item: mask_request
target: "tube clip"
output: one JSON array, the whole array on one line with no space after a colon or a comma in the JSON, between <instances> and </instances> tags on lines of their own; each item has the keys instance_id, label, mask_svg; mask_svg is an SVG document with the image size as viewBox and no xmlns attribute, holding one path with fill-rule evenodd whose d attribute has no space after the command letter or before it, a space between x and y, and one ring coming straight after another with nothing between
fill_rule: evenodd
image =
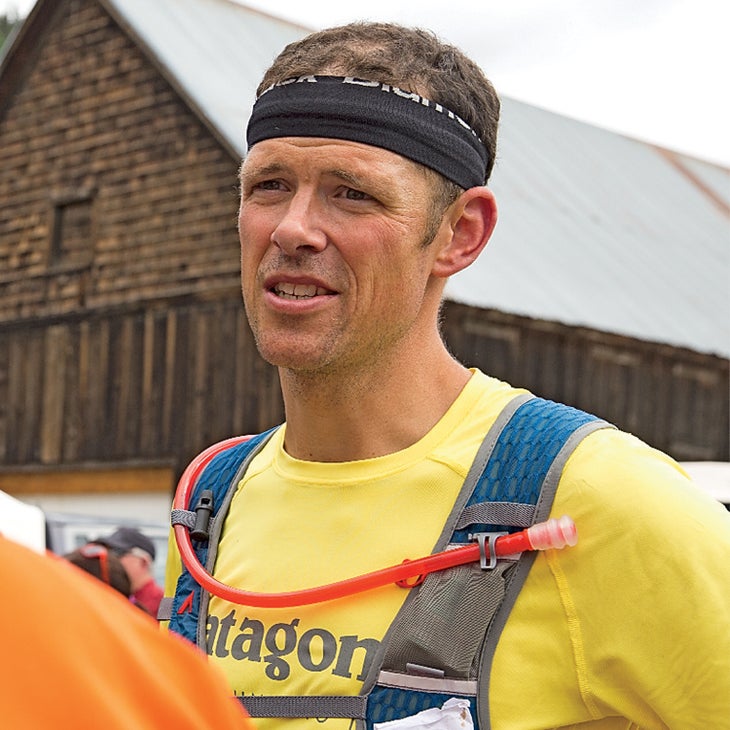
<instances>
[{"instance_id":1,"label":"tube clip","mask_svg":"<svg viewBox=\"0 0 730 730\"><path fill-rule=\"evenodd\" d=\"M485 532L469 533L467 538L478 543L480 555L480 568L483 570L490 570L496 567L497 561L496 547L495 545L497 538L509 534L503 530L499 532Z\"/></svg>"},{"instance_id":2,"label":"tube clip","mask_svg":"<svg viewBox=\"0 0 730 730\"><path fill-rule=\"evenodd\" d=\"M200 541L209 540L209 531L211 516L213 509L213 494L212 490L203 490L196 506L194 510L195 514L195 523L193 528L190 533L191 538Z\"/></svg>"}]
</instances>

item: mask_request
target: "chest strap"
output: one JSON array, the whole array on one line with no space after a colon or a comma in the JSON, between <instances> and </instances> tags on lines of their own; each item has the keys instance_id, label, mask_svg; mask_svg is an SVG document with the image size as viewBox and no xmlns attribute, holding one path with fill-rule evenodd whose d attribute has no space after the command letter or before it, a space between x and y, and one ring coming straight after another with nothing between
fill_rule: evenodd
<instances>
[{"instance_id":1,"label":"chest strap","mask_svg":"<svg viewBox=\"0 0 730 730\"><path fill-rule=\"evenodd\" d=\"M363 696L247 696L239 698L251 717L268 718L344 718L360 720L364 720L366 716L367 698Z\"/></svg>"}]
</instances>

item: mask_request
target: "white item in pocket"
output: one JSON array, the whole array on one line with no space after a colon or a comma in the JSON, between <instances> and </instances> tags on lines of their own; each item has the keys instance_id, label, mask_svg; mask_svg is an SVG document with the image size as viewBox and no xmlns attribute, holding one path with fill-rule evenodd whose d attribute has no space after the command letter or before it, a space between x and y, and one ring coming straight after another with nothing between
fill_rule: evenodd
<instances>
[{"instance_id":1,"label":"white item in pocket","mask_svg":"<svg viewBox=\"0 0 730 730\"><path fill-rule=\"evenodd\" d=\"M431 708L405 718L374 724L374 730L473 730L474 726L470 712L470 700L459 698L451 698L444 703L441 708Z\"/></svg>"}]
</instances>

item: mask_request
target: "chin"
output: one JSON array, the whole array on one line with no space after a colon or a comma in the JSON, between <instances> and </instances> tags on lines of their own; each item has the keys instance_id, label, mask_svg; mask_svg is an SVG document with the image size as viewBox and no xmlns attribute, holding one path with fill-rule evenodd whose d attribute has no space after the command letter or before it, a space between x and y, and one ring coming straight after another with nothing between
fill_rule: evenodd
<instances>
[{"instance_id":1,"label":"chin","mask_svg":"<svg viewBox=\"0 0 730 730\"><path fill-rule=\"evenodd\" d=\"M310 352L307 348L288 342L285 346L259 345L259 352L265 361L274 366L295 371L315 371L326 365L326 360L322 357L324 350L319 347Z\"/></svg>"}]
</instances>

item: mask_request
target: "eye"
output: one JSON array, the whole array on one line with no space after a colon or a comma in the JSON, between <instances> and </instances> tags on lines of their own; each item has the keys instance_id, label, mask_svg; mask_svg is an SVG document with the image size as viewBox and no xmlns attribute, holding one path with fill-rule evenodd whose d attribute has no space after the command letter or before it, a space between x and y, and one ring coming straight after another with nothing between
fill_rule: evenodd
<instances>
[{"instance_id":1,"label":"eye","mask_svg":"<svg viewBox=\"0 0 730 730\"><path fill-rule=\"evenodd\" d=\"M347 200L354 201L374 201L375 199L367 193L361 190L355 188L345 187L338 193L338 196Z\"/></svg>"},{"instance_id":2,"label":"eye","mask_svg":"<svg viewBox=\"0 0 730 730\"><path fill-rule=\"evenodd\" d=\"M281 181L272 179L255 182L251 187L252 190L270 190L274 191L282 189L282 185Z\"/></svg>"},{"instance_id":3,"label":"eye","mask_svg":"<svg viewBox=\"0 0 730 730\"><path fill-rule=\"evenodd\" d=\"M273 178L267 178L258 180L244 180L242 187L242 196L246 198L260 194L283 191L285 187L281 180Z\"/></svg>"}]
</instances>

